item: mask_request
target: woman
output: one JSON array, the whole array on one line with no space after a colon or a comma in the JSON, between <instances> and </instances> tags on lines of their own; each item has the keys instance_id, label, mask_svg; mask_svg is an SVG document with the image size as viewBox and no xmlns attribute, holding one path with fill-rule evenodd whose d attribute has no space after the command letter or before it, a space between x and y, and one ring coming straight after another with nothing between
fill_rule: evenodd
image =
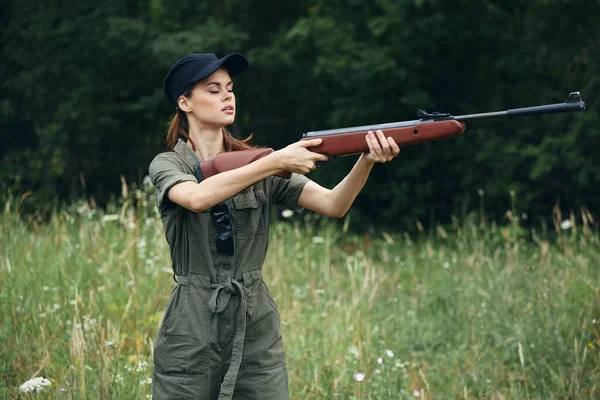
<instances>
[{"instance_id":1,"label":"woman","mask_svg":"<svg viewBox=\"0 0 600 400\"><path fill-rule=\"evenodd\" d=\"M204 180L194 174L194 166L201 160L208 160L220 152L247 149L250 145L232 137L224 128L234 122L236 107L231 78L249 68L247 60L241 54L233 53L220 59L213 54L191 54L178 61L171 69L164 81L164 93L177 110L168 133L167 142L172 151L160 154L150 163L150 175L156 190L157 203L170 247L176 285L170 298L156 342L154 356L153 399L288 399L288 379L277 308L263 281L261 271L267 248L270 207L278 203L291 208L301 207L332 217L343 217L364 185L374 163L389 161L399 153L398 145L378 131L365 137L371 152L362 154L351 172L331 191L303 176L314 168L317 161L326 161L328 157L309 151L310 147L320 144L321 139L297 142L243 167L216 175ZM281 171L292 171L291 180L274 176Z\"/></svg>"}]
</instances>

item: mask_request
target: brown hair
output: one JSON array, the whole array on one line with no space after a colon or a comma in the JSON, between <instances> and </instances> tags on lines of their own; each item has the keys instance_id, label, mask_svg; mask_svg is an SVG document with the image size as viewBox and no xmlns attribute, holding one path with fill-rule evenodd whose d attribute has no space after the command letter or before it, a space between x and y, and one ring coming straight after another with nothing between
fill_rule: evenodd
<instances>
[{"instance_id":1,"label":"brown hair","mask_svg":"<svg viewBox=\"0 0 600 400\"><path fill-rule=\"evenodd\" d=\"M196 151L196 146L189 136L189 127L186 113L179 108L178 107L176 113L173 117L168 130L166 141L168 147L173 150L178 141L179 138L183 138L191 143L193 151ZM223 128L223 145L226 152L252 149L256 147L247 143L252 139L253 134L242 140L235 138L227 129ZM193 85L182 94L183 95L189 98L193 89Z\"/></svg>"}]
</instances>

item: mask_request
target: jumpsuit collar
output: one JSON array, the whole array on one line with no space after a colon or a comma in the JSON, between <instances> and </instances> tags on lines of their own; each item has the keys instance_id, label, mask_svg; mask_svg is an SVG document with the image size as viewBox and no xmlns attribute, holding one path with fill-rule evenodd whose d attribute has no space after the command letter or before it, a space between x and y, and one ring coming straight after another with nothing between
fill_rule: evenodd
<instances>
[{"instance_id":1,"label":"jumpsuit collar","mask_svg":"<svg viewBox=\"0 0 600 400\"><path fill-rule=\"evenodd\" d=\"M186 142L181 139L179 139L173 150L177 154L184 159L184 161L188 164L191 169L193 169L196 162L201 161L199 156L188 146Z\"/></svg>"}]
</instances>

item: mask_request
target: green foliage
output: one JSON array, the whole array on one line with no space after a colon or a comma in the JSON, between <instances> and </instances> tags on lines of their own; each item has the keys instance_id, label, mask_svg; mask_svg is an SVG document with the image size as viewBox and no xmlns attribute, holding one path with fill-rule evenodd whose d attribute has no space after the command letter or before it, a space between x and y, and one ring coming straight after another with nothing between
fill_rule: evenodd
<instances>
[{"instance_id":1,"label":"green foliage","mask_svg":"<svg viewBox=\"0 0 600 400\"><path fill-rule=\"evenodd\" d=\"M58 197L68 202L92 196L102 206L120 189L120 175L130 182L141 182L154 155L163 150L166 125L174 112L162 94L162 81L173 61L190 52L242 52L248 56L253 67L235 82L240 110L233 132L242 138L253 132L258 144L281 148L311 130L414 119L416 110L445 111L458 115L564 101L570 90L581 90L589 108L584 114L473 122L462 137L405 148L394 163L376 167L353 211L357 228L365 223L401 227L413 226L416 219L432 226L438 221L448 222L451 215L479 207L478 190L484 190L489 217L501 219L511 190L517 192L519 211L529 213L531 222L549 218L554 204L570 210L586 206L595 213L600 209L598 155L599 104L593 100L598 88L600 5L582 0L551 0L523 2L405 0L401 1L309 0L251 2L235 0L215 2L182 1L175 6L162 0L123 2L110 0L100 3L50 0L39 4L9 0L1 8L0 50L3 60L0 70L0 159L0 193L34 191L27 199L33 209ZM353 158L310 176L326 186L333 186L350 168Z\"/></svg>"},{"instance_id":2,"label":"green foliage","mask_svg":"<svg viewBox=\"0 0 600 400\"><path fill-rule=\"evenodd\" d=\"M293 223L279 222L272 226L268 256L262 274L279 307L290 378L290 391L293 399L383 399L446 398L537 399L556 398L583 399L596 398L600 376L600 340L597 333L600 322L600 236L591 229L587 217L571 217L571 229L558 229L553 240L546 233L526 230L513 215L509 225L490 225L475 213L444 228L414 236L396 234L352 235L327 223L315 222L312 214L306 213ZM35 376L48 378L52 384L35 396L41 399L144 399L150 392L153 343L173 284L169 251L149 184L138 189L124 189L124 197L108 205L106 212L91 208L83 201L53 211L45 224L20 212L20 202L12 200L0 216L0 340L3 344L0 368L0 400L18 398L20 385Z\"/></svg>"}]
</instances>

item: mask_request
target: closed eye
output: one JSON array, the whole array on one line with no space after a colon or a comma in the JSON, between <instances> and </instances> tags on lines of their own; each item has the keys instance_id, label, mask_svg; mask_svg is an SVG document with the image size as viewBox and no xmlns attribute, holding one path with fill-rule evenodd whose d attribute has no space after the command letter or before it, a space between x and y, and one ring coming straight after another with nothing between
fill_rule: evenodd
<instances>
[{"instance_id":1,"label":"closed eye","mask_svg":"<svg viewBox=\"0 0 600 400\"><path fill-rule=\"evenodd\" d=\"M217 90L210 90L209 92L212 94L217 94L221 91ZM233 93L233 89L228 89L226 90L230 93Z\"/></svg>"},{"instance_id":2,"label":"closed eye","mask_svg":"<svg viewBox=\"0 0 600 400\"><path fill-rule=\"evenodd\" d=\"M210 93L215 94L219 93L220 88L223 87L228 87L227 91L231 93L233 92L233 82L231 81L227 82L224 86L219 82L214 81L212 82L207 83L205 87L210 87L209 91Z\"/></svg>"}]
</instances>

